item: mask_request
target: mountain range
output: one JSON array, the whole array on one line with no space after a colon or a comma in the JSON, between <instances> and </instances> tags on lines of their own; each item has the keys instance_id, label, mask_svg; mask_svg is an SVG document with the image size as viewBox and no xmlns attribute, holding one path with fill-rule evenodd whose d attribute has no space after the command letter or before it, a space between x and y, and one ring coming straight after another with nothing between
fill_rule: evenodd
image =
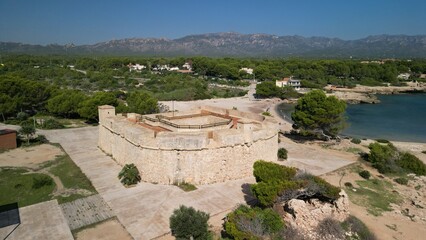
<instances>
[{"instance_id":1,"label":"mountain range","mask_svg":"<svg viewBox=\"0 0 426 240\"><path fill-rule=\"evenodd\" d=\"M279 36L267 34L242 34L230 32L232 33L215 33L191 35L176 39L156 38L132 38L102 42L90 45L80 45L68 44L64 45L52 44L43 46L10 42L0 42L0 53L33 54L108 55L123 55L130 56L134 55L157 56L188 56L233 57L301 57L326 58L426 58L426 35L409 36L405 35L377 35L355 40L343 40L338 38L318 37L286 36Z\"/></svg>"}]
</instances>

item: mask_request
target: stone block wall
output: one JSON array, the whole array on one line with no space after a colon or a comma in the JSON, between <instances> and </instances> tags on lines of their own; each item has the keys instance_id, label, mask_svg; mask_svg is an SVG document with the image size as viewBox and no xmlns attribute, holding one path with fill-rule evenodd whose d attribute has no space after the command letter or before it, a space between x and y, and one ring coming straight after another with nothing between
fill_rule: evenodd
<instances>
[{"instance_id":1,"label":"stone block wall","mask_svg":"<svg viewBox=\"0 0 426 240\"><path fill-rule=\"evenodd\" d=\"M272 128L259 129L255 130L239 129L216 130L211 133L206 131L194 132L160 132L156 134L152 130L144 128L124 118L107 116L106 119L100 120L99 131L99 147L114 158L121 165L134 163L141 173L142 181L164 184L171 184L184 181L195 184L206 184L248 177L252 176L253 163L257 160L277 161L278 137L277 131Z\"/></svg>"}]
</instances>

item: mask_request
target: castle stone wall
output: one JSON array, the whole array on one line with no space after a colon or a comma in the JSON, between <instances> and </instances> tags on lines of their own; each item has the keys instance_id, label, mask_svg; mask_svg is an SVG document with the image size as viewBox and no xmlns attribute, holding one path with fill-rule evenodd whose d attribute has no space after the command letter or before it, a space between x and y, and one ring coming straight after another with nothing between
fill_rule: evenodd
<instances>
[{"instance_id":1,"label":"castle stone wall","mask_svg":"<svg viewBox=\"0 0 426 240\"><path fill-rule=\"evenodd\" d=\"M141 173L142 181L164 184L171 184L184 181L195 184L207 184L252 176L252 166L255 161L261 159L268 161L277 161L278 135L273 123L266 124L259 124L266 127L256 127L252 129L248 127L237 129L216 130L210 133L206 131L194 132L155 132L125 118L108 116L104 119L100 119L99 132L99 147L114 158L121 165L134 163Z\"/></svg>"}]
</instances>

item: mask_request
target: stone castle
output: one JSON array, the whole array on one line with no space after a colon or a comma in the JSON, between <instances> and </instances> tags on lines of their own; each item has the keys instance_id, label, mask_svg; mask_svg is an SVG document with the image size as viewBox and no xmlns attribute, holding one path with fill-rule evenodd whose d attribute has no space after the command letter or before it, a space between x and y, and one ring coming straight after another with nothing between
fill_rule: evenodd
<instances>
[{"instance_id":1,"label":"stone castle","mask_svg":"<svg viewBox=\"0 0 426 240\"><path fill-rule=\"evenodd\" d=\"M134 163L139 170L143 181L154 183L169 184L184 182L195 184L206 184L248 177L252 176L252 167L255 160L277 161L278 131L277 124L274 119L256 114L248 113L235 110L205 106L188 112L173 112L145 115L131 113L115 115L115 107L105 105L99 107L99 147L105 152L110 155L121 165Z\"/></svg>"}]
</instances>

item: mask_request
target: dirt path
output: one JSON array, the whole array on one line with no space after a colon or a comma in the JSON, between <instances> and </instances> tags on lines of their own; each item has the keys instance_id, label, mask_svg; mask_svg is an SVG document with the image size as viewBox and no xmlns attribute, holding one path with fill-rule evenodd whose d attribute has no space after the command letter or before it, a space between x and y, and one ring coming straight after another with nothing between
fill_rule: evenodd
<instances>
[{"instance_id":1,"label":"dirt path","mask_svg":"<svg viewBox=\"0 0 426 240\"><path fill-rule=\"evenodd\" d=\"M75 236L75 240L118 240L116 239L125 240L131 240L133 239L130 235L119 222L115 219L111 219L96 225L94 227L88 228L78 232Z\"/></svg>"},{"instance_id":2,"label":"dirt path","mask_svg":"<svg viewBox=\"0 0 426 240\"><path fill-rule=\"evenodd\" d=\"M0 167L24 167L33 169L37 169L39 166L39 164L49 161L54 160L56 156L63 155L64 153L61 148L55 146L50 144L43 144L37 146L27 147L23 147L11 150L0 154Z\"/></svg>"}]
</instances>

